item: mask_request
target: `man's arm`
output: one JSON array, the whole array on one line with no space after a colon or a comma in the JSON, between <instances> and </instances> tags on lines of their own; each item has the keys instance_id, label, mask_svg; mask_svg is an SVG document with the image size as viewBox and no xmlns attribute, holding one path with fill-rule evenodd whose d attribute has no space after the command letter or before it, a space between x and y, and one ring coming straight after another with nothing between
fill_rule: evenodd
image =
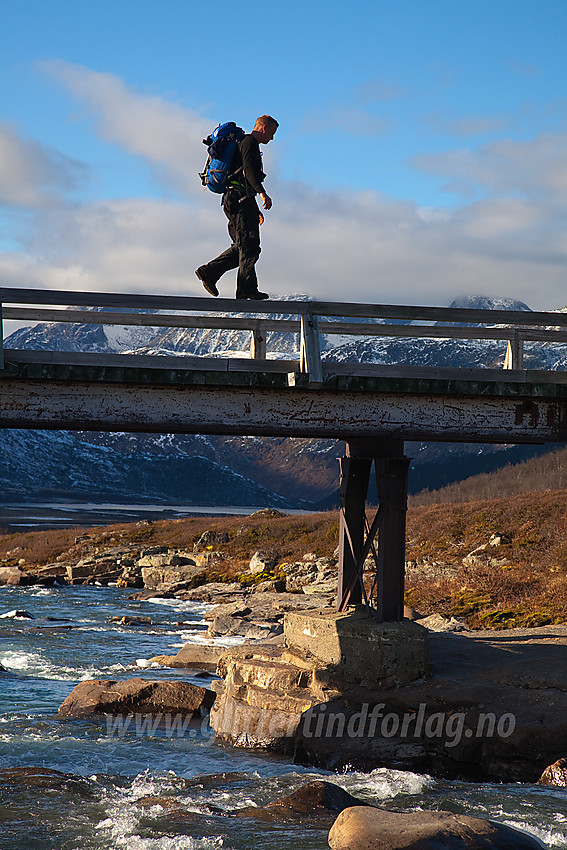
<instances>
[{"instance_id":1,"label":"man's arm","mask_svg":"<svg viewBox=\"0 0 567 850\"><path fill-rule=\"evenodd\" d=\"M262 165L258 142L252 135L244 137L240 145L240 150L242 158L242 164L244 175L254 192L262 196L268 197L262 184L265 175L262 170Z\"/></svg>"}]
</instances>

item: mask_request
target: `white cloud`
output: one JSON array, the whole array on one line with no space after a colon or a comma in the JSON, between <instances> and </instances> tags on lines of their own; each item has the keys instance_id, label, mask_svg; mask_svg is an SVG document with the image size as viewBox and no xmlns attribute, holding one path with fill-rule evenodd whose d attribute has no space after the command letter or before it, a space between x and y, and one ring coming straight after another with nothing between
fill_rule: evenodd
<instances>
[{"instance_id":1,"label":"white cloud","mask_svg":"<svg viewBox=\"0 0 567 850\"><path fill-rule=\"evenodd\" d=\"M144 199L130 199L85 205L72 210L62 208L37 217L33 240L30 244L30 257L41 257L50 287L100 291L128 291L162 293L196 294L200 285L194 274L195 266L209 258L207 254L219 251L225 246L217 209L200 211L186 204ZM29 286L27 281L32 273L35 286L39 273L33 262L15 264L8 259L3 271L9 273L14 285Z\"/></svg>"},{"instance_id":2,"label":"white cloud","mask_svg":"<svg viewBox=\"0 0 567 850\"><path fill-rule=\"evenodd\" d=\"M129 89L120 78L112 74L93 71L82 66L59 61L42 62L41 67L60 82L77 98L88 106L95 120L95 128L101 138L143 158L159 172L159 176L184 194L194 196L202 190L197 176L206 159L206 149L200 142L212 131L211 122L193 110L167 101L160 97L140 94Z\"/></svg>"},{"instance_id":3,"label":"white cloud","mask_svg":"<svg viewBox=\"0 0 567 850\"><path fill-rule=\"evenodd\" d=\"M12 126L0 122L0 204L34 209L49 206L59 202L64 195L79 188L87 174L86 166L54 150L45 147L36 141L23 138Z\"/></svg>"},{"instance_id":4,"label":"white cloud","mask_svg":"<svg viewBox=\"0 0 567 850\"><path fill-rule=\"evenodd\" d=\"M282 221L279 217L266 239L270 259L265 262L278 276L278 287L292 284L318 298L391 303L446 304L459 295L482 292L523 300L535 308L562 306L567 300L565 293L565 269L567 261L567 240L561 237L565 230L565 219L557 223L545 208L514 201L484 202L439 213L421 210L408 203L398 203L369 194L357 197L336 195L328 198L326 203L306 197L286 200L287 217Z\"/></svg>"},{"instance_id":5,"label":"white cloud","mask_svg":"<svg viewBox=\"0 0 567 850\"><path fill-rule=\"evenodd\" d=\"M413 157L412 164L419 169L458 181L464 181L478 186L492 193L521 193L527 196L544 198L551 202L564 204L567 199L567 132L545 133L528 140L501 140L476 150L465 149L439 154L430 154Z\"/></svg>"},{"instance_id":6,"label":"white cloud","mask_svg":"<svg viewBox=\"0 0 567 850\"><path fill-rule=\"evenodd\" d=\"M383 303L446 304L460 295L480 292L523 300L535 308L554 308L565 304L564 271L567 259L567 241L561 228L553 230L544 210L518 202L484 202L437 215L369 193L359 195L312 193L307 187L289 194L283 186L274 186L275 204L262 228L263 252L257 267L262 288L276 295L302 291L314 298ZM35 236L27 255L5 255L0 269L4 285L173 294L204 294L193 270L228 246L225 218L217 205L196 205L143 199L132 199L38 213ZM229 273L219 282L223 296L234 295L235 273Z\"/></svg>"}]
</instances>

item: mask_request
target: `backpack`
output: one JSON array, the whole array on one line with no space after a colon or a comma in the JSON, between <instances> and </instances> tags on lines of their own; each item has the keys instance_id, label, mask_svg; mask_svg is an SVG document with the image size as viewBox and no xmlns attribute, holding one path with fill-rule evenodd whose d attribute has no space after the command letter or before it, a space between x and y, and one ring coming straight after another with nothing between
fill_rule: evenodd
<instances>
[{"instance_id":1,"label":"backpack","mask_svg":"<svg viewBox=\"0 0 567 850\"><path fill-rule=\"evenodd\" d=\"M202 141L207 147L208 155L203 172L199 173L202 185L217 194L222 194L225 190L232 160L237 143L243 138L245 134L243 129L239 127L233 122L227 122L216 127L212 134Z\"/></svg>"}]
</instances>

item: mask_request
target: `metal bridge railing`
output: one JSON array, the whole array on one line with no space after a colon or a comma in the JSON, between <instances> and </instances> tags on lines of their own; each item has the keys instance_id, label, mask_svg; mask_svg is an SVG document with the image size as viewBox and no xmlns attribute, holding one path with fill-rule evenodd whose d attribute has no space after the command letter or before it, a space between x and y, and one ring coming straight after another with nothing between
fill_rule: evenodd
<instances>
[{"instance_id":1,"label":"metal bridge railing","mask_svg":"<svg viewBox=\"0 0 567 850\"><path fill-rule=\"evenodd\" d=\"M504 369L523 370L523 343L530 341L567 343L567 314L558 312L537 312L292 300L288 301L239 302L232 299L214 299L184 296L107 293L13 288L0 288L0 331L2 319L35 322L64 322L108 325L212 329L249 331L251 336L250 355L257 368L282 370L287 364L269 359L266 341L269 331L300 334L300 360L287 363L290 369L297 364L312 384L322 383L324 372L321 358L320 335L380 336L384 337L486 340L502 340L508 343ZM88 311L85 307L100 307L103 311ZM404 322L423 322L427 324L398 324ZM95 355L103 362L105 354ZM246 311L245 315L233 315L237 312ZM2 354L0 333L0 359Z\"/></svg>"}]
</instances>

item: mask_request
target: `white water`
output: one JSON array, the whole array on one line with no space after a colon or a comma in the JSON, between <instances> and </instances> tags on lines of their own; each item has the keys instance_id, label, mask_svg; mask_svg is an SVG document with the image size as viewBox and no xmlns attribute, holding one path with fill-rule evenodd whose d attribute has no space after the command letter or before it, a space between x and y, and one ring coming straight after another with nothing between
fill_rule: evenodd
<instances>
[{"instance_id":1,"label":"white water","mask_svg":"<svg viewBox=\"0 0 567 850\"><path fill-rule=\"evenodd\" d=\"M0 850L185 850L195 848L223 848L227 850L320 850L327 848L327 828L314 828L307 823L279 825L229 817L227 813L249 806L261 806L317 778L329 779L361 799L400 810L443 809L489 818L529 831L551 847L567 848L567 791L536 786L481 784L443 781L417 774L379 768L368 774L350 770L338 775L293 764L287 759L216 744L206 721L169 736L161 729L108 727L105 720L58 720L56 710L78 681L90 678L126 678L134 676L187 680L207 686L209 679L191 676L187 671L144 666L153 655L167 654L187 640L205 641L201 618L208 605L172 600L128 601L128 592L117 588L69 587L56 589L0 588L0 662L8 672L0 675ZM37 787L13 777L7 780L5 770L14 767L48 768L79 778L82 784L56 777ZM150 615L152 626L128 627L109 622L112 615ZM2 616L17 610L30 611L34 620ZM141 806L139 799L150 796L162 800Z\"/></svg>"}]
</instances>

